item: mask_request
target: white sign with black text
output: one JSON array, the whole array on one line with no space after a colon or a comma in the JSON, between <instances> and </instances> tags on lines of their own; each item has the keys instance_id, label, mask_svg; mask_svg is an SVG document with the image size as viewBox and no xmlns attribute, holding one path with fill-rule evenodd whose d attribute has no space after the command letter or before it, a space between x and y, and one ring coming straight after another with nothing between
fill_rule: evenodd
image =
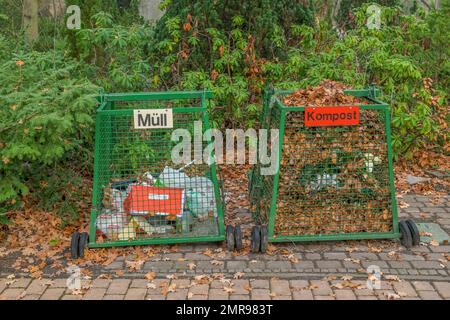
<instances>
[{"instance_id":1,"label":"white sign with black text","mask_svg":"<svg viewBox=\"0 0 450 320\"><path fill-rule=\"evenodd\" d=\"M134 110L134 129L152 129L173 128L173 114L172 109L141 109L137 110Z\"/></svg>"}]
</instances>

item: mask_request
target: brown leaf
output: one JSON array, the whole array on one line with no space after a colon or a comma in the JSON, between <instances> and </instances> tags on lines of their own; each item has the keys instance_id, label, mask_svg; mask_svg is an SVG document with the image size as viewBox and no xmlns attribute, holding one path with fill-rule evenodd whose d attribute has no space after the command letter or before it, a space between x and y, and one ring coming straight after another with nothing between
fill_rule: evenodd
<instances>
[{"instance_id":1,"label":"brown leaf","mask_svg":"<svg viewBox=\"0 0 450 320\"><path fill-rule=\"evenodd\" d=\"M146 279L150 281L154 280L156 276L156 273L154 272L149 272L144 276L145 278Z\"/></svg>"}]
</instances>

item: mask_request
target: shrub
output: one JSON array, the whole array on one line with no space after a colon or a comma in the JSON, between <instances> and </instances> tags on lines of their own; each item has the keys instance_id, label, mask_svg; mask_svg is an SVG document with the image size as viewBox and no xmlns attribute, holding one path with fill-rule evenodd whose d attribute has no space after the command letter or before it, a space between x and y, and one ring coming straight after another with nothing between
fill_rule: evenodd
<instances>
[{"instance_id":1,"label":"shrub","mask_svg":"<svg viewBox=\"0 0 450 320\"><path fill-rule=\"evenodd\" d=\"M52 168L71 151L84 152L84 147L93 140L93 116L96 104L96 96L98 88L82 77L77 63L72 60L67 60L60 52L50 51L45 53L34 52L13 54L13 57L2 61L0 67L0 139L0 207L4 209L11 205L17 204L20 197L28 193L30 181L41 173L44 168Z\"/></svg>"}]
</instances>

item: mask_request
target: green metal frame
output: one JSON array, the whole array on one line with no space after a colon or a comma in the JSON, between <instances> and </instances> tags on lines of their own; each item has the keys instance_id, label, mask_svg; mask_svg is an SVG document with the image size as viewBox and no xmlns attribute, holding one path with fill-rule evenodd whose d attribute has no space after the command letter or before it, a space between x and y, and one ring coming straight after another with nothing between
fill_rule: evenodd
<instances>
[{"instance_id":1,"label":"green metal frame","mask_svg":"<svg viewBox=\"0 0 450 320\"><path fill-rule=\"evenodd\" d=\"M398 216L395 191L393 168L393 157L391 137L390 114L390 108L387 104L377 99L380 93L378 89L373 87L363 90L347 90L343 93L368 100L370 104L363 104L357 105L362 110L380 110L384 112L385 118L385 132L387 145L389 185L391 195L392 213L392 232L370 232L348 233L326 234L300 235L285 236L275 235L274 230L277 207L277 201L279 193L280 168L275 175L269 213L268 230L269 242L297 242L320 241L343 240L380 239L387 239L400 238L400 233L398 223ZM266 121L270 118L270 112L272 108L277 108L281 114L279 129L279 148L278 163L281 164L287 112L301 112L305 110L305 106L285 106L278 97L292 94L294 90L275 90L270 87L266 87L261 123L267 125ZM251 197L258 198L258 195L254 195L256 189L260 197L262 188L261 181L261 177L257 171L259 167L255 166L250 173L251 185ZM255 212L258 218L259 213Z\"/></svg>"},{"instance_id":2,"label":"green metal frame","mask_svg":"<svg viewBox=\"0 0 450 320\"><path fill-rule=\"evenodd\" d=\"M194 236L160 237L130 240L125 241L121 240L117 240L104 242L96 242L96 230L97 232L96 220L99 213L97 209L102 204L98 203L99 195L102 193L99 178L99 173L102 166L108 165L108 163L102 162L102 156L100 153L100 132L99 128L103 121L108 121L108 117L121 116L132 116L135 109L115 109L115 102L130 102L163 101L197 99L201 101L201 106L172 107L173 114L182 113L202 113L203 126L205 131L210 129L207 106L208 102L213 96L212 92L204 90L202 91L164 92L134 93L127 93L101 94L98 98L100 105L97 110L95 140L93 195L92 208L90 217L89 242L88 246L92 248L142 245L163 244L189 243L200 242L212 242L225 240L224 211L224 204L221 197L213 153L211 156L211 169L212 175L211 179L214 186L214 193L217 209L217 216L218 230L217 234L205 236ZM207 143L211 143L211 137L208 137Z\"/></svg>"}]
</instances>

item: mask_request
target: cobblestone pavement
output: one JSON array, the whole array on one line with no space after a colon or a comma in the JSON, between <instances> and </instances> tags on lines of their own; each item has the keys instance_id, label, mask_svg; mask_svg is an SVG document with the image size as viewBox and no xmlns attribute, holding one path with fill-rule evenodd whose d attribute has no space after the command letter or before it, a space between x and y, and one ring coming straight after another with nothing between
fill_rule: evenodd
<instances>
[{"instance_id":1,"label":"cobblestone pavement","mask_svg":"<svg viewBox=\"0 0 450 320\"><path fill-rule=\"evenodd\" d=\"M355 299L362 300L395 299L450 299L450 280L449 261L450 245L423 245L407 250L396 240L356 241L297 244L277 244L275 253L238 255L225 251L222 244L179 245L177 251L153 256L136 271L130 272L126 257L120 257L106 267L91 268L90 277L81 280L81 290L67 289L67 277L45 275L41 280L30 279L16 273L13 278L5 267L0 275L0 299L133 299L164 300L197 299L254 300L265 299L304 300ZM450 213L449 196L443 198L439 204L432 203L430 198L425 196L404 195L400 200L400 218L412 218L417 222L437 222L446 232L450 233ZM380 282L376 276L368 277L367 271L374 266L381 271Z\"/></svg>"}]
</instances>

